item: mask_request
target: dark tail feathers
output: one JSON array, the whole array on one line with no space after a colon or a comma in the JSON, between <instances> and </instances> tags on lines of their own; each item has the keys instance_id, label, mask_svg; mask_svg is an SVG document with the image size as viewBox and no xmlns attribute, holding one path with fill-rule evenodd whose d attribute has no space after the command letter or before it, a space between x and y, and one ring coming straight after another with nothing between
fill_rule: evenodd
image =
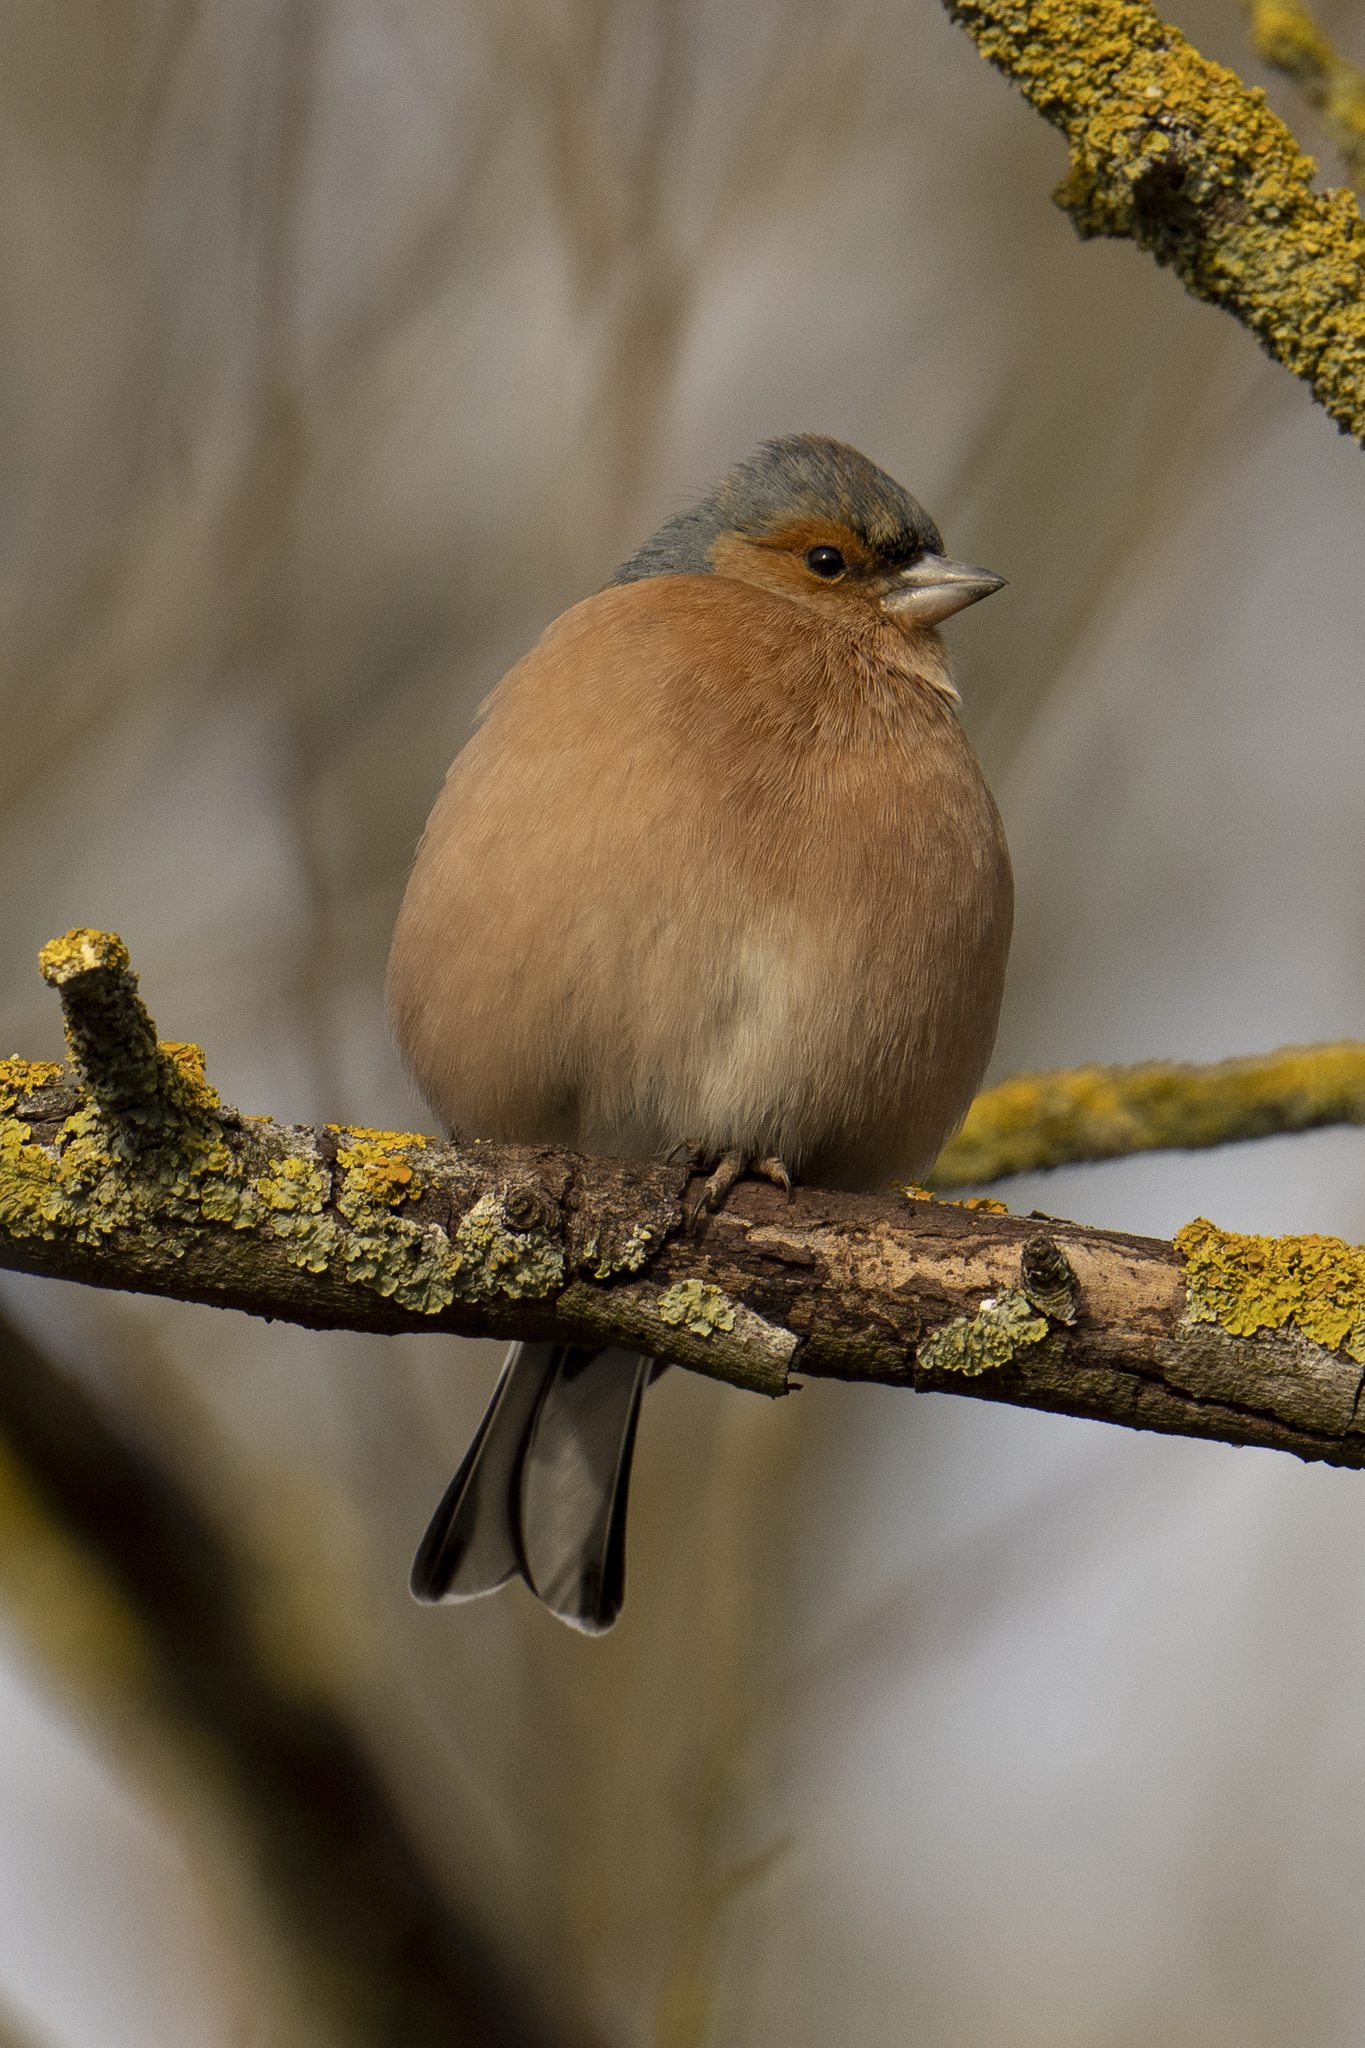
<instances>
[{"instance_id":1,"label":"dark tail feathers","mask_svg":"<svg viewBox=\"0 0 1365 2048\"><path fill-rule=\"evenodd\" d=\"M588 1633L599 1633L613 1626L624 1592L624 1533L630 1468L640 1403L651 1361L618 1350L596 1351L547 1343L514 1343L488 1409L418 1548L411 1575L412 1591L420 1601L464 1600L493 1590L518 1574L559 1618Z\"/></svg>"}]
</instances>

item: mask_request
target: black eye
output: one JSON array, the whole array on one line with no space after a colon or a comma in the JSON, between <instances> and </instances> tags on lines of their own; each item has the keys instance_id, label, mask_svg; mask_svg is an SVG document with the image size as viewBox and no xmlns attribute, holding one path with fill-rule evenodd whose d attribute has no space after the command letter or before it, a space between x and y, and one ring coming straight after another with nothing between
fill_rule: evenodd
<instances>
[{"instance_id":1,"label":"black eye","mask_svg":"<svg viewBox=\"0 0 1365 2048\"><path fill-rule=\"evenodd\" d=\"M806 567L814 574L826 580L833 580L843 574L846 568L845 558L839 549L825 544L811 548L805 556Z\"/></svg>"}]
</instances>

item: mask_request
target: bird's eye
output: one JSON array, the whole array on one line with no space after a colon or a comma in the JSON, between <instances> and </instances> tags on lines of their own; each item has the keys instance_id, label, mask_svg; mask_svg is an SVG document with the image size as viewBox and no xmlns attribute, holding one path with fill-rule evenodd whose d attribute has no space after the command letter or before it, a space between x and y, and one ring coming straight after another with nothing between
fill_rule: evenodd
<instances>
[{"instance_id":1,"label":"bird's eye","mask_svg":"<svg viewBox=\"0 0 1365 2048\"><path fill-rule=\"evenodd\" d=\"M805 564L812 573L825 580L834 580L843 574L846 568L845 558L838 548L827 545L812 547L805 555Z\"/></svg>"}]
</instances>

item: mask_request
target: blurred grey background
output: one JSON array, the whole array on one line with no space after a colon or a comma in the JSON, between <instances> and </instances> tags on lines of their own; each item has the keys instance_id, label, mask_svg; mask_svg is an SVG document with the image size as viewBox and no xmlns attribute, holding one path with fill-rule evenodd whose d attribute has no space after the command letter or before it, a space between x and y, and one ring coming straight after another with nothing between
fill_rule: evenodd
<instances>
[{"instance_id":1,"label":"blurred grey background","mask_svg":"<svg viewBox=\"0 0 1365 2048\"><path fill-rule=\"evenodd\" d=\"M1048 200L1064 151L929 0L712 1L14 0L0 29L1 1051L55 1056L60 1030L33 955L71 924L121 932L164 1036L199 1039L226 1098L293 1121L421 1122L385 1035L381 982L387 936L426 809L485 692L555 613L597 585L661 516L764 435L811 427L853 440L924 498L955 549L1008 575L1010 591L951 627L972 732L1001 801L1017 867L1020 919L996 1069L1233 1053L1365 1032L1361 456L1241 331L1127 246L1082 245ZM493 1347L316 1335L206 1311L9 1279L4 1313L184 1490L245 1576L261 1660L345 1725L448 1912L554 2039L657 2048L1157 2048L1355 2048L1365 2022L1365 1489L1359 1476L943 1398L824 1385L777 1406L674 1373L650 1398L641 1432L625 1620L605 1642L574 1639L525 1597L419 1612L404 1589L412 1545L488 1394ZM16 1476L3 1452L0 1493L0 1997L18 2040L61 2048L254 2048L369 2039L299 1967L192 1740L168 1762L156 1726L110 1708L85 1635L52 1651L61 1561L16 1557ZM1070 1172L1008 1189L1010 1204L1161 1234L1202 1211L1228 1227L1365 1234L1361 1136L1334 1133ZM1189 0L1179 25L1259 83L1232 0Z\"/></svg>"}]
</instances>

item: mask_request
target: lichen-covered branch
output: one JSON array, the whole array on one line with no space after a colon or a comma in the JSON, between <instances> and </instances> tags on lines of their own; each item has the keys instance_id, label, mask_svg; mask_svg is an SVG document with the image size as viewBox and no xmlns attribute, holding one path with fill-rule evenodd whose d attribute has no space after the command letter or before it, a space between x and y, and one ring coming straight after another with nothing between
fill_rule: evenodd
<instances>
[{"instance_id":1,"label":"lichen-covered branch","mask_svg":"<svg viewBox=\"0 0 1365 2048\"><path fill-rule=\"evenodd\" d=\"M953 1391L1160 1430L1277 1447L1344 1465L1365 1465L1365 1419L1357 1417L1365 1359L1365 1254L1327 1238L1240 1239L1200 1221L1170 1243L901 1195L871 1196L743 1185L700 1233L688 1226L688 1173L671 1165L583 1158L554 1148L443 1144L420 1136L340 1127L292 1128L225 1109L206 1082L194 1047L156 1045L122 946L108 935L81 932L44 951L43 966L68 1011L74 1067L0 1064L0 1265L175 1297L315 1326L382 1331L425 1329L630 1345L739 1385L778 1395L803 1374Z\"/></svg>"},{"instance_id":2,"label":"lichen-covered branch","mask_svg":"<svg viewBox=\"0 0 1365 2048\"><path fill-rule=\"evenodd\" d=\"M1096 1066L1015 1076L979 1095L962 1128L935 1165L931 1183L938 1191L984 1185L1013 1175L1161 1149L1195 1149L1324 1126L1365 1123L1365 1044L1347 1041L1306 1047L1288 1047L1268 1055L1232 1059L1204 1066L1162 1062L1110 1068Z\"/></svg>"},{"instance_id":3,"label":"lichen-covered branch","mask_svg":"<svg viewBox=\"0 0 1365 2048\"><path fill-rule=\"evenodd\" d=\"M1176 271L1190 292L1233 313L1275 358L1304 380L1342 429L1365 441L1365 223L1349 190L1316 191L1313 165L1258 91L1201 55L1144 0L945 0L950 15L1068 141L1070 168L1055 196L1081 234L1129 237Z\"/></svg>"},{"instance_id":4,"label":"lichen-covered branch","mask_svg":"<svg viewBox=\"0 0 1365 2048\"><path fill-rule=\"evenodd\" d=\"M1358 191L1365 190L1365 70L1341 56L1302 0L1243 0L1255 51L1263 61L1294 80L1311 106L1322 116L1323 123L1340 150L1349 176Z\"/></svg>"}]
</instances>

